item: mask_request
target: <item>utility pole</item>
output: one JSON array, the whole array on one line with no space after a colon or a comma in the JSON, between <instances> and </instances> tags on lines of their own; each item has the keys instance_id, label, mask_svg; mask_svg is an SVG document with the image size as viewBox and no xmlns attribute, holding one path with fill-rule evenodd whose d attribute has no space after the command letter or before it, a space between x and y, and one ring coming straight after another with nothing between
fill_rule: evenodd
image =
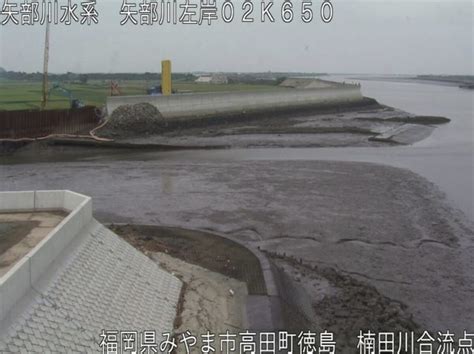
<instances>
[{"instance_id":1,"label":"utility pole","mask_svg":"<svg viewBox=\"0 0 474 354\"><path fill-rule=\"evenodd\" d=\"M43 77L43 94L41 106L42 109L45 109L47 101L48 91L48 73L49 51L49 22L47 19L46 24L45 43L44 52L44 56Z\"/></svg>"}]
</instances>

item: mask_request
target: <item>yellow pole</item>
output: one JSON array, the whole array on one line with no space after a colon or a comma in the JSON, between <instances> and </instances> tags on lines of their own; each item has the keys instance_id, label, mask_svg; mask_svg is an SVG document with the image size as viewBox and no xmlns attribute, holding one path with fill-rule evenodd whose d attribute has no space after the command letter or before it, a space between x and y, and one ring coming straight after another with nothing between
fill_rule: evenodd
<instances>
[{"instance_id":1,"label":"yellow pole","mask_svg":"<svg viewBox=\"0 0 474 354\"><path fill-rule=\"evenodd\" d=\"M169 60L164 60L161 62L162 66L161 81L162 94L166 96L167 96L171 95L172 91L171 69L171 61Z\"/></svg>"}]
</instances>

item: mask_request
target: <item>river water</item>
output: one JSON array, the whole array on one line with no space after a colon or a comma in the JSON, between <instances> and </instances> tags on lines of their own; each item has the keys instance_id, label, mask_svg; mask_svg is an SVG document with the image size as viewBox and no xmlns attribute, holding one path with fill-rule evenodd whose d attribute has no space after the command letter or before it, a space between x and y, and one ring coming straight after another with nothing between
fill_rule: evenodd
<instances>
[{"instance_id":1,"label":"river water","mask_svg":"<svg viewBox=\"0 0 474 354\"><path fill-rule=\"evenodd\" d=\"M421 115L441 115L452 119L451 123L438 127L430 137L412 146L359 148L315 148L198 150L163 152L86 151L74 159L60 159L55 148L42 159L36 154L15 155L0 168L0 190L69 189L92 196L94 201L94 215L102 221L170 225L225 233L273 252L282 252L312 264L328 266L373 286L383 295L409 306L407 310L424 329L447 329L459 334L474 322L472 299L474 279L473 241L471 229L462 222L448 223L445 217L456 217L455 213L443 211L436 192L410 173L377 168L369 169L363 164L320 164L316 160L362 161L408 168L438 185L452 205L473 221L473 92L451 86L410 82L360 80L365 95L376 98L379 102ZM314 162L240 163L247 160L301 160Z\"/></svg>"},{"instance_id":2,"label":"river water","mask_svg":"<svg viewBox=\"0 0 474 354\"><path fill-rule=\"evenodd\" d=\"M225 161L246 160L324 160L372 162L410 169L434 183L444 192L448 201L453 207L462 211L469 219L474 220L474 142L473 110L474 91L440 83L426 83L377 79L356 79L361 83L364 96L375 98L381 103L420 115L431 115L444 116L451 119L450 123L438 127L430 137L410 146L378 148L354 148L350 147L332 148L270 148L194 151L183 151L160 153L140 154L140 158L150 159L157 158L161 160L221 160ZM329 79L352 81L341 76Z\"/></svg>"},{"instance_id":3,"label":"river water","mask_svg":"<svg viewBox=\"0 0 474 354\"><path fill-rule=\"evenodd\" d=\"M211 150L193 150L166 152L120 152L112 156L108 153L90 155L86 160L131 160L190 161L195 162L218 161L267 160L324 160L369 162L407 168L424 177L436 185L445 193L447 200L454 208L462 211L470 220L474 222L474 135L473 114L474 90L461 89L456 86L440 83L379 79L369 78L353 80L342 76L332 76L327 79L338 81L356 81L361 83L364 96L375 98L381 103L419 115L445 116L451 119L450 123L437 127L431 136L413 145L396 147L370 147L360 148L350 147L328 148L266 148ZM15 164L20 161L15 157ZM31 163L31 158L24 161Z\"/></svg>"}]
</instances>

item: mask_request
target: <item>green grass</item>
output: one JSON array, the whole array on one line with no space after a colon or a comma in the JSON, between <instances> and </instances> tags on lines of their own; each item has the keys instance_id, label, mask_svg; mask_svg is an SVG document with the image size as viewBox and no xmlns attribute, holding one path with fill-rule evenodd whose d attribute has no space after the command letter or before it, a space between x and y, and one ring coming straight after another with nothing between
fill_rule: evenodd
<instances>
[{"instance_id":1,"label":"green grass","mask_svg":"<svg viewBox=\"0 0 474 354\"><path fill-rule=\"evenodd\" d=\"M39 109L41 105L42 95L42 82L37 82L19 81L0 79L0 110L8 110ZM110 83L103 81L90 81L86 84L62 84L61 86L71 91L74 97L81 100L87 105L101 106L105 105L106 97L110 95ZM277 86L249 84L224 84L220 85L206 84L199 84L192 82L173 82L173 89L178 92L212 92L235 91L249 91L278 90L283 89ZM150 86L158 85L160 82L142 81L121 81L119 85L123 95L142 95L146 94L146 89ZM57 92L53 91L50 96L46 109L60 109L69 107L69 98ZM53 83L49 83L51 88Z\"/></svg>"}]
</instances>

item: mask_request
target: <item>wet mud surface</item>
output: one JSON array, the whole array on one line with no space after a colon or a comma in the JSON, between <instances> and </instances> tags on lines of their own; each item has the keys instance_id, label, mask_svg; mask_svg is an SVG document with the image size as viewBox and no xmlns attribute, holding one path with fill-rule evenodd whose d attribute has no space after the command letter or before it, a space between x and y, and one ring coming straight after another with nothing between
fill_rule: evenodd
<instances>
[{"instance_id":1,"label":"wet mud surface","mask_svg":"<svg viewBox=\"0 0 474 354\"><path fill-rule=\"evenodd\" d=\"M429 136L436 125L447 123L449 119L438 117L428 117L416 116L400 110L378 104L374 100L362 107L347 107L338 111L304 112L288 115L283 114L252 116L247 119L217 118L197 122L193 119L168 121L161 121L161 127L153 133L137 137L124 131L119 134L104 134L124 143L141 144L160 144L186 146L225 146L237 148L268 147L325 147L348 146L377 146L391 144L400 145L412 144ZM398 138L401 128L404 136Z\"/></svg>"},{"instance_id":2,"label":"wet mud surface","mask_svg":"<svg viewBox=\"0 0 474 354\"><path fill-rule=\"evenodd\" d=\"M37 245L63 220L67 213L59 210L55 211L26 212L14 212L0 213L0 278L5 274L20 260Z\"/></svg>"},{"instance_id":3,"label":"wet mud surface","mask_svg":"<svg viewBox=\"0 0 474 354\"><path fill-rule=\"evenodd\" d=\"M33 228L37 226L40 223L33 221L24 221L20 222L6 221L0 221L0 256L7 250L25 238Z\"/></svg>"},{"instance_id":4,"label":"wet mud surface","mask_svg":"<svg viewBox=\"0 0 474 354\"><path fill-rule=\"evenodd\" d=\"M203 232L175 228L145 225L112 225L108 227L142 252L161 252L184 261L241 281L246 284L250 294L265 294L266 290L262 271L257 258L249 251L243 247L227 239Z\"/></svg>"},{"instance_id":5,"label":"wet mud surface","mask_svg":"<svg viewBox=\"0 0 474 354\"><path fill-rule=\"evenodd\" d=\"M243 148L330 147L375 147L397 145L409 145L427 138L438 125L451 122L448 118L432 116L417 116L398 109L382 105L369 97L360 102L337 106L310 107L285 111L280 110L220 116L186 118L164 119L156 108L148 104L139 104L132 106L122 106L113 113L106 124L96 131L96 135L110 140L104 141L82 138L53 138L26 144L22 142L3 142L0 146L0 157L35 150L65 151L69 147L87 148L100 150L121 149L163 150Z\"/></svg>"},{"instance_id":6,"label":"wet mud surface","mask_svg":"<svg viewBox=\"0 0 474 354\"><path fill-rule=\"evenodd\" d=\"M95 216L101 221L165 225L220 232L270 252L279 253L302 260L305 265L333 269L339 274L377 291L383 299L400 304L404 318L410 318L424 330L449 330L458 333L471 329L474 322L474 236L472 227L461 214L450 209L435 186L410 171L373 164L323 161L273 161L213 162L171 161L156 159L140 160L139 154L136 161L107 160L13 165L3 165L0 171L0 190L48 189L69 189L92 196ZM334 301L324 305L330 309L343 308L344 300ZM338 286L346 288L343 281Z\"/></svg>"},{"instance_id":7,"label":"wet mud surface","mask_svg":"<svg viewBox=\"0 0 474 354\"><path fill-rule=\"evenodd\" d=\"M282 300L284 317L287 328L296 333L310 329L317 333L328 331L335 334L338 350L343 353L352 353L357 348L359 331L377 333L387 331L398 333L408 333L413 331L418 334L422 333L421 328L414 322L413 317L404 303L390 298L381 294L375 287L346 274L341 273L329 266L312 266L294 258L282 254L268 253L267 255L276 266L278 275L280 279L280 295Z\"/></svg>"}]
</instances>

